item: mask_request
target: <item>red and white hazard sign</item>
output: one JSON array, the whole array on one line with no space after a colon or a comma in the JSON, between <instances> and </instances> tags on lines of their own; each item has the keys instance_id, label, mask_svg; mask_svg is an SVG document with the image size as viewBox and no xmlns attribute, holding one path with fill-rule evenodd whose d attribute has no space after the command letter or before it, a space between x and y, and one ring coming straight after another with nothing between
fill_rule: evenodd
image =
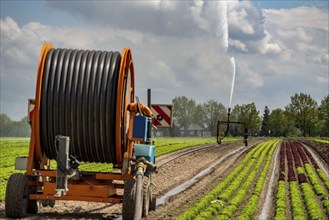
<instances>
[{"instance_id":1,"label":"red and white hazard sign","mask_svg":"<svg viewBox=\"0 0 329 220\"><path fill-rule=\"evenodd\" d=\"M171 127L172 125L173 107L173 105L161 104L153 104L151 107L151 108L153 115L153 125L157 127Z\"/></svg>"}]
</instances>

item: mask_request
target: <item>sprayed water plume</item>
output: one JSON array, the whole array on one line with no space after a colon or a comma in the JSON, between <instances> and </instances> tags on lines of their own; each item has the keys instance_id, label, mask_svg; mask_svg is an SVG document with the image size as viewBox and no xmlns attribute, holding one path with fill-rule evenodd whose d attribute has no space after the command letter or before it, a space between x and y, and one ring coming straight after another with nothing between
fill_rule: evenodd
<instances>
[{"instance_id":1,"label":"sprayed water plume","mask_svg":"<svg viewBox=\"0 0 329 220\"><path fill-rule=\"evenodd\" d=\"M228 7L227 2L226 0L224 1L219 1L218 8L218 10L220 18L220 25L219 32L221 32L216 35L221 38L221 40L223 47L226 51L227 53L228 49L228 41L229 37L228 28ZM229 104L229 108L231 108L233 94L235 81L236 69L235 61L234 57L231 57L230 60L232 66L233 72L231 88Z\"/></svg>"},{"instance_id":2,"label":"sprayed water plume","mask_svg":"<svg viewBox=\"0 0 329 220\"><path fill-rule=\"evenodd\" d=\"M236 68L235 61L234 57L231 57L230 59L233 70L233 75L232 80L231 91L230 95L229 108L231 108L233 94L235 81L236 72Z\"/></svg>"},{"instance_id":3,"label":"sprayed water plume","mask_svg":"<svg viewBox=\"0 0 329 220\"><path fill-rule=\"evenodd\" d=\"M220 6L219 11L221 18L221 22L222 40L223 44L225 49L228 50L228 37L229 39L228 30L228 17L227 12L228 10L227 1L220 1ZM234 88L236 71L235 58L231 56L230 61L232 66L233 72L231 88L229 104L229 108L231 108L233 94Z\"/></svg>"},{"instance_id":4,"label":"sprayed water plume","mask_svg":"<svg viewBox=\"0 0 329 220\"><path fill-rule=\"evenodd\" d=\"M227 52L228 46L228 28L227 11L227 1L219 1L218 7L219 11L220 21L219 33L217 35L223 39L221 39L222 41L223 47Z\"/></svg>"}]
</instances>

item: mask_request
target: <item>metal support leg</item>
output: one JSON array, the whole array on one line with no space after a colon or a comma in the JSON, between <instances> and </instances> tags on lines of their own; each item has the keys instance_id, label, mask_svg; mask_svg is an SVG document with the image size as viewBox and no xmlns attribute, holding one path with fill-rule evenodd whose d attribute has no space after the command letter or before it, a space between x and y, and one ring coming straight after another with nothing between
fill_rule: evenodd
<instances>
[{"instance_id":1,"label":"metal support leg","mask_svg":"<svg viewBox=\"0 0 329 220\"><path fill-rule=\"evenodd\" d=\"M56 188L56 192L55 197L59 197L65 195L66 195L67 191L68 191L67 184L68 177L69 163L69 146L70 138L66 136L56 136L55 141L55 146L57 150L57 167Z\"/></svg>"}]
</instances>

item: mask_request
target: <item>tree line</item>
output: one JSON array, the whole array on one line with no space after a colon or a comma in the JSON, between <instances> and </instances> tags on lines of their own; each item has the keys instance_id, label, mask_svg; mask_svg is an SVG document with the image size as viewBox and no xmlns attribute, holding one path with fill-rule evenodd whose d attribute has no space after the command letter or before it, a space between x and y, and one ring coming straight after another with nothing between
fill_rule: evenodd
<instances>
[{"instance_id":1,"label":"tree line","mask_svg":"<svg viewBox=\"0 0 329 220\"><path fill-rule=\"evenodd\" d=\"M22 118L20 121L13 121L8 115L4 114L0 114L0 137L29 137L30 135L30 126L27 121L27 117Z\"/></svg>"},{"instance_id":2,"label":"tree line","mask_svg":"<svg viewBox=\"0 0 329 220\"><path fill-rule=\"evenodd\" d=\"M278 108L271 111L266 105L262 116L254 103L236 105L231 109L230 121L244 122L246 126L231 124L229 130L229 134L233 136L242 135L245 126L251 135L270 136L329 136L329 95L325 96L319 105L310 95L302 93L297 93L292 96L289 104L283 109ZM210 100L202 104L198 104L192 99L184 96L174 97L172 102L174 107L173 120L173 124L172 128L165 128L159 129L164 135L173 136L180 136L182 133L187 134L191 125L197 125L214 136L217 134L217 121L227 121L227 110L224 105L214 100Z\"/></svg>"},{"instance_id":3,"label":"tree line","mask_svg":"<svg viewBox=\"0 0 329 220\"><path fill-rule=\"evenodd\" d=\"M251 135L272 136L322 136L329 137L329 95L325 96L319 105L310 95L302 93L291 96L291 102L283 109L278 108L271 111L266 105L262 116L254 103L235 105L231 111L230 121L244 122L248 130ZM193 99L182 96L173 98L172 103L174 107L173 120L173 124L172 128L165 128L157 129L167 136L181 136L182 132L186 135L193 124L197 125L205 131L207 131L214 137L217 133L217 121L227 121L227 110L224 105L214 100L210 100L198 105ZM0 114L0 137L30 137L30 127L25 117L19 121L13 121L10 117L5 114ZM229 134L233 136L242 135L244 126L238 125L230 125Z\"/></svg>"}]
</instances>

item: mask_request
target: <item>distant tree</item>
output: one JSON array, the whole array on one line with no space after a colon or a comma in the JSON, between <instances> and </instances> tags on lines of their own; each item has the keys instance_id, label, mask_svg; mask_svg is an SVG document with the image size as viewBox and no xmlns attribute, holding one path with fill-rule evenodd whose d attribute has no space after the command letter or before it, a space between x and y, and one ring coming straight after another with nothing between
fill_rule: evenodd
<instances>
[{"instance_id":1,"label":"distant tree","mask_svg":"<svg viewBox=\"0 0 329 220\"><path fill-rule=\"evenodd\" d=\"M234 136L239 136L243 135L244 126L243 125L231 124L230 125L229 130L229 134L233 135ZM230 117L230 121L238 121L240 109L240 107L241 106L237 105L236 106L235 105L231 111ZM227 119L227 112L225 118L224 116L224 121L228 120Z\"/></svg>"},{"instance_id":2,"label":"distant tree","mask_svg":"<svg viewBox=\"0 0 329 220\"><path fill-rule=\"evenodd\" d=\"M10 119L10 117L5 114L0 114L0 136L3 137L29 137L30 135L30 127L26 120L26 117L23 118L19 121L12 121L12 119Z\"/></svg>"},{"instance_id":3,"label":"distant tree","mask_svg":"<svg viewBox=\"0 0 329 220\"><path fill-rule=\"evenodd\" d=\"M16 132L15 137L29 137L31 132L31 128L28 122L27 121L27 116L23 118L20 121L16 122L14 122L14 126L16 126L17 127Z\"/></svg>"},{"instance_id":4,"label":"distant tree","mask_svg":"<svg viewBox=\"0 0 329 220\"><path fill-rule=\"evenodd\" d=\"M269 135L268 124L270 111L266 105L265 108L263 116L261 128L260 135L264 136L268 136Z\"/></svg>"},{"instance_id":5,"label":"distant tree","mask_svg":"<svg viewBox=\"0 0 329 220\"><path fill-rule=\"evenodd\" d=\"M245 122L247 127L249 131L249 133L256 134L259 132L261 122L259 114L259 110L258 112L257 109L254 103L249 103L251 104L236 105L233 110L232 112L233 117L231 118L237 118L239 122ZM238 133L242 132L242 129L244 128L240 128Z\"/></svg>"},{"instance_id":6,"label":"distant tree","mask_svg":"<svg viewBox=\"0 0 329 220\"><path fill-rule=\"evenodd\" d=\"M8 115L4 114L0 114L0 136L3 137L7 137L9 135L11 127L12 127L13 122L12 120Z\"/></svg>"},{"instance_id":7,"label":"distant tree","mask_svg":"<svg viewBox=\"0 0 329 220\"><path fill-rule=\"evenodd\" d=\"M210 131L212 136L215 136L217 132L217 122L224 119L226 115L226 110L224 106L220 103L214 100L210 100L208 101L202 105L203 112L203 116L202 120L204 127Z\"/></svg>"},{"instance_id":8,"label":"distant tree","mask_svg":"<svg viewBox=\"0 0 329 220\"><path fill-rule=\"evenodd\" d=\"M204 113L205 115L204 109L202 104L197 104L195 107L193 116L192 117L192 123L200 125L202 128L206 128L206 126L204 122Z\"/></svg>"},{"instance_id":9,"label":"distant tree","mask_svg":"<svg viewBox=\"0 0 329 220\"><path fill-rule=\"evenodd\" d=\"M325 96L323 100L322 100L318 110L319 114L319 117L321 125L321 135L328 137L329 137L329 95Z\"/></svg>"},{"instance_id":10,"label":"distant tree","mask_svg":"<svg viewBox=\"0 0 329 220\"><path fill-rule=\"evenodd\" d=\"M179 128L175 119L174 121L173 119L172 126L169 131L169 135L173 137L181 136L180 135Z\"/></svg>"},{"instance_id":11,"label":"distant tree","mask_svg":"<svg viewBox=\"0 0 329 220\"><path fill-rule=\"evenodd\" d=\"M184 128L185 134L186 136L189 126L195 121L194 117L196 113L195 112L196 108L196 104L194 100L192 99L188 99L188 98L184 96L179 96L181 97L175 97L173 100L174 111L173 113L174 117L179 125L180 128Z\"/></svg>"},{"instance_id":12,"label":"distant tree","mask_svg":"<svg viewBox=\"0 0 329 220\"><path fill-rule=\"evenodd\" d=\"M278 108L279 109L275 109L270 113L268 123L268 129L270 130L271 136L287 136L288 120L288 118L283 110Z\"/></svg>"},{"instance_id":13,"label":"distant tree","mask_svg":"<svg viewBox=\"0 0 329 220\"><path fill-rule=\"evenodd\" d=\"M164 136L175 137L180 136L179 127L178 127L176 119L173 119L172 122L172 126L169 128L161 128L153 129L153 132L156 136L159 131L162 136Z\"/></svg>"},{"instance_id":14,"label":"distant tree","mask_svg":"<svg viewBox=\"0 0 329 220\"><path fill-rule=\"evenodd\" d=\"M317 115L317 102L309 95L302 93L298 94L296 93L295 95L291 97L291 103L287 106L285 108L289 116L291 116L294 120L298 129L302 132L303 136L306 136L307 132L310 136L312 129L316 127L315 126Z\"/></svg>"}]
</instances>

